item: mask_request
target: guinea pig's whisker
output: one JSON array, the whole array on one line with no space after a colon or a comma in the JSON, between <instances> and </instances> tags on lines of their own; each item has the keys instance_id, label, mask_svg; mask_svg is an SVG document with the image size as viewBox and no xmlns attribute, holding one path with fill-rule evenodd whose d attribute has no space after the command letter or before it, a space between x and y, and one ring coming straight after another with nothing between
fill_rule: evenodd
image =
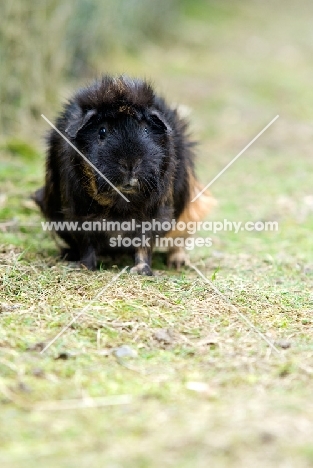
<instances>
[{"instance_id":1,"label":"guinea pig's whisker","mask_svg":"<svg viewBox=\"0 0 313 468\"><path fill-rule=\"evenodd\" d=\"M142 179L144 180L146 188L148 189L148 191L153 189L154 188L150 181L146 178Z\"/></svg>"},{"instance_id":2,"label":"guinea pig's whisker","mask_svg":"<svg viewBox=\"0 0 313 468\"><path fill-rule=\"evenodd\" d=\"M89 215L90 211L91 208L94 202L94 199L91 199L91 202L89 206L87 211L87 215Z\"/></svg>"},{"instance_id":3,"label":"guinea pig's whisker","mask_svg":"<svg viewBox=\"0 0 313 468\"><path fill-rule=\"evenodd\" d=\"M145 195L149 194L149 187L148 189L147 184L143 182L142 186L143 188L143 192Z\"/></svg>"}]
</instances>

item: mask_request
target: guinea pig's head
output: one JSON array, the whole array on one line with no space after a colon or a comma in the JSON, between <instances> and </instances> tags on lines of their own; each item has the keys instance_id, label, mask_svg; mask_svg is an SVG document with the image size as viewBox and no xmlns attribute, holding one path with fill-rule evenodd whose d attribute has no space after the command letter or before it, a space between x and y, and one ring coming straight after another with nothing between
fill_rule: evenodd
<instances>
[{"instance_id":1,"label":"guinea pig's head","mask_svg":"<svg viewBox=\"0 0 313 468\"><path fill-rule=\"evenodd\" d=\"M82 98L76 98L70 107L70 112L65 132L75 146L88 158L89 164L82 157L79 163L82 169L82 173L85 183L87 174L87 189L90 195L99 200L104 199L106 194L119 196L115 188L127 196L129 200L133 197L141 197L145 199L152 195L156 200L163 194L166 183L172 172L174 163L172 130L165 116L153 104L153 92L145 82L124 80L106 86L102 83L91 91L87 88Z\"/></svg>"}]
</instances>

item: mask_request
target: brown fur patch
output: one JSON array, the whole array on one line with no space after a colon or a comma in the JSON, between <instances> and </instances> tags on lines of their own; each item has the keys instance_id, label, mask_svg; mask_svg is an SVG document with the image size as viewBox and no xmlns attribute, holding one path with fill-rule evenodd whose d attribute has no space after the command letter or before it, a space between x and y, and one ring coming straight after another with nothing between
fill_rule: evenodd
<instances>
[{"instance_id":1,"label":"brown fur patch","mask_svg":"<svg viewBox=\"0 0 313 468\"><path fill-rule=\"evenodd\" d=\"M88 163L83 163L83 172L86 177L86 181L87 180L84 184L84 186L89 196L95 200L101 205L104 206L111 205L112 203L112 198L111 198L105 194L99 194L97 189L95 176L93 170L90 165L86 164Z\"/></svg>"},{"instance_id":2,"label":"brown fur patch","mask_svg":"<svg viewBox=\"0 0 313 468\"><path fill-rule=\"evenodd\" d=\"M132 110L132 107L128 105L122 105L124 106L120 106L118 110L119 113L122 113L133 116L134 114L135 116L135 112L133 108Z\"/></svg>"},{"instance_id":3,"label":"brown fur patch","mask_svg":"<svg viewBox=\"0 0 313 468\"><path fill-rule=\"evenodd\" d=\"M216 200L211 196L210 192L206 190L202 194L198 199L191 203L191 200L200 193L203 188L202 184L198 181L190 171L189 173L190 201L184 210L177 221L177 223L181 221L187 224L189 222L198 222L204 219L206 216L216 204ZM172 230L165 236L174 238L179 237L191 237L187 232L188 231Z\"/></svg>"}]
</instances>

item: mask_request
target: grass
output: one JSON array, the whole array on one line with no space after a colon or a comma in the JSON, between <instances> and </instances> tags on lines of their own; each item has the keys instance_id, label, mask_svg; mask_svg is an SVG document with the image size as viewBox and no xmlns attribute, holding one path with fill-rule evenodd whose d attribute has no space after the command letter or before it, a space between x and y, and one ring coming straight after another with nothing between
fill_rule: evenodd
<instances>
[{"instance_id":1,"label":"grass","mask_svg":"<svg viewBox=\"0 0 313 468\"><path fill-rule=\"evenodd\" d=\"M236 308L275 344L279 352L272 351L260 336L243 321L236 310L191 269L178 273L164 268L161 254L154 258L155 278L145 278L124 274L113 282L122 265L104 264L101 270L91 273L58 261L56 243L38 227L40 215L28 196L43 182L44 157L40 140L46 129L45 122L38 121L32 138L26 143L11 136L2 148L0 163L0 346L1 460L4 467L32 467L39 463L49 467L105 466L112 467L186 467L229 466L308 467L313 465L312 439L313 275L313 242L312 169L310 116L313 100L310 77L311 25L307 10L312 6L303 0L295 13L291 2L282 10L278 2L258 2L212 3L209 9L191 8L182 41L168 48L149 43L139 54L121 53L108 59L105 70L153 77L158 88L171 100L190 106L193 132L201 142L197 169L202 182L208 182L278 113L281 118L210 188L219 203L210 216L213 220L255 221L278 220L279 232L223 232L212 235L213 247L191 251L193 262ZM39 351L87 305L87 311L43 354ZM120 358L121 346L129 346L132 351ZM107 285L107 289L94 301L95 296Z\"/></svg>"}]
</instances>

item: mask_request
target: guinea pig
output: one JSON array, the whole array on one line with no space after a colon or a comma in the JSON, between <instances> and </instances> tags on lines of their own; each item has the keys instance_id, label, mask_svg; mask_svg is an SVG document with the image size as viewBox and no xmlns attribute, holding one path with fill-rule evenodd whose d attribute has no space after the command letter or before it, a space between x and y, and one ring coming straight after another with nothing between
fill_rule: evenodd
<instances>
[{"instance_id":1,"label":"guinea pig","mask_svg":"<svg viewBox=\"0 0 313 468\"><path fill-rule=\"evenodd\" d=\"M144 275L152 275L151 264L152 253L158 236L173 239L178 236L187 237L187 232L178 231L173 228L171 232L162 227L174 221L199 221L206 215L213 203L212 197L205 191L195 202L190 202L202 189L194 174L194 145L188 135L188 126L177 110L167 105L164 99L156 95L151 85L145 81L124 76L114 77L105 75L87 87L78 90L65 106L55 123L55 128L49 132L45 184L33 197L47 220L57 222L77 222L78 230L58 229L57 233L69 246L64 251L68 260L75 260L91 270L96 268L98 256L117 251L112 238L129 238L130 246L125 248L134 255L134 265L131 271ZM183 248L170 245L168 251L168 265L179 267L187 261ZM113 229L82 229L83 223L97 220L117 227ZM125 222L132 223L133 229L123 230L120 225Z\"/></svg>"}]
</instances>

